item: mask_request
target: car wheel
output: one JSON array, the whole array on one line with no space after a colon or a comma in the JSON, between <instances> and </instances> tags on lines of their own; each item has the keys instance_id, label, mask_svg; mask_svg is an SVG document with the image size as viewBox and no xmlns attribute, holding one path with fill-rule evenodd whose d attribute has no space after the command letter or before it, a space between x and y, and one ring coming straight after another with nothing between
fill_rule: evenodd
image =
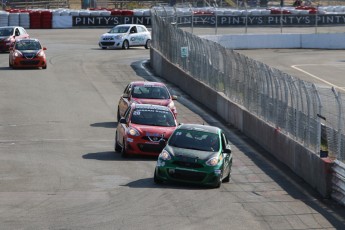
<instances>
[{"instance_id":1,"label":"car wheel","mask_svg":"<svg viewBox=\"0 0 345 230\"><path fill-rule=\"evenodd\" d=\"M119 108L118 106L117 113L117 121L120 121L121 118Z\"/></svg>"},{"instance_id":2,"label":"car wheel","mask_svg":"<svg viewBox=\"0 0 345 230\"><path fill-rule=\"evenodd\" d=\"M121 151L121 147L118 143L117 132L116 133L115 140L115 144L114 148L115 152L120 152Z\"/></svg>"},{"instance_id":3,"label":"car wheel","mask_svg":"<svg viewBox=\"0 0 345 230\"><path fill-rule=\"evenodd\" d=\"M157 184L162 184L163 182L163 180L159 179L156 174L156 170L155 168L154 177L154 183Z\"/></svg>"},{"instance_id":4,"label":"car wheel","mask_svg":"<svg viewBox=\"0 0 345 230\"><path fill-rule=\"evenodd\" d=\"M147 49L151 48L151 41L149 38L146 42L145 47Z\"/></svg>"},{"instance_id":5,"label":"car wheel","mask_svg":"<svg viewBox=\"0 0 345 230\"><path fill-rule=\"evenodd\" d=\"M107 49L107 47L100 47L103 49Z\"/></svg>"},{"instance_id":6,"label":"car wheel","mask_svg":"<svg viewBox=\"0 0 345 230\"><path fill-rule=\"evenodd\" d=\"M230 181L231 173L231 169L230 164L228 165L229 171L227 175L223 180L222 182L229 182Z\"/></svg>"},{"instance_id":7,"label":"car wheel","mask_svg":"<svg viewBox=\"0 0 345 230\"><path fill-rule=\"evenodd\" d=\"M12 66L10 62L9 60L9 67L13 67Z\"/></svg>"},{"instance_id":8,"label":"car wheel","mask_svg":"<svg viewBox=\"0 0 345 230\"><path fill-rule=\"evenodd\" d=\"M124 139L123 142L121 152L121 157L125 158L129 157L128 156L126 149L126 144Z\"/></svg>"},{"instance_id":9,"label":"car wheel","mask_svg":"<svg viewBox=\"0 0 345 230\"><path fill-rule=\"evenodd\" d=\"M126 50L129 49L129 44L128 40L124 40L123 43L122 48Z\"/></svg>"},{"instance_id":10,"label":"car wheel","mask_svg":"<svg viewBox=\"0 0 345 230\"><path fill-rule=\"evenodd\" d=\"M47 69L47 65L46 65L41 68L43 69Z\"/></svg>"}]
</instances>

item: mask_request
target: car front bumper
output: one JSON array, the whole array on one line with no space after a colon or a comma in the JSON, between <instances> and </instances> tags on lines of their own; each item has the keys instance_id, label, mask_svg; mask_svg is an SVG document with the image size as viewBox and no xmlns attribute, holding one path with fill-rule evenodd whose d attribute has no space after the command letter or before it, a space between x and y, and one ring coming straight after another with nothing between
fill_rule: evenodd
<instances>
[{"instance_id":1,"label":"car front bumper","mask_svg":"<svg viewBox=\"0 0 345 230\"><path fill-rule=\"evenodd\" d=\"M211 167L198 169L184 168L168 165L162 165L162 162L158 161L155 172L156 173L156 177L162 181L183 182L181 183L195 184L209 186L213 187L218 185L220 180L222 176L222 170L218 167Z\"/></svg>"}]
</instances>

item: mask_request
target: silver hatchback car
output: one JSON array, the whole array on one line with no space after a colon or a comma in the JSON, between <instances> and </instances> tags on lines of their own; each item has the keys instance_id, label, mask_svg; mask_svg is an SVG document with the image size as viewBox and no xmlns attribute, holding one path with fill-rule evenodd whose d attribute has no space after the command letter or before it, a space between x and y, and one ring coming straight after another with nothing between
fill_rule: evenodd
<instances>
[{"instance_id":1,"label":"silver hatchback car","mask_svg":"<svg viewBox=\"0 0 345 230\"><path fill-rule=\"evenodd\" d=\"M151 34L148 30L144 25L136 24L122 24L114 27L109 31L101 36L99 42L99 47L103 49L112 48L117 48L128 49L134 46L143 46L147 49L149 49L151 44Z\"/></svg>"}]
</instances>

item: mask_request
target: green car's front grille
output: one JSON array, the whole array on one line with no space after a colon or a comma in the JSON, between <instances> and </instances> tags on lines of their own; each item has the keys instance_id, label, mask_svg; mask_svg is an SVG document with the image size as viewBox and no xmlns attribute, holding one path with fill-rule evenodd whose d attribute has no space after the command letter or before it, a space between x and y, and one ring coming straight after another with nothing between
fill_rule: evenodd
<instances>
[{"instance_id":1,"label":"green car's front grille","mask_svg":"<svg viewBox=\"0 0 345 230\"><path fill-rule=\"evenodd\" d=\"M179 161L176 161L172 162L172 164L180 167L191 168L203 168L203 165L198 163L191 162Z\"/></svg>"},{"instance_id":2,"label":"green car's front grille","mask_svg":"<svg viewBox=\"0 0 345 230\"><path fill-rule=\"evenodd\" d=\"M175 179L190 181L196 182L200 182L204 180L207 175L206 173L200 172L194 172L185 170L175 169L174 172L169 173L169 176Z\"/></svg>"}]
</instances>

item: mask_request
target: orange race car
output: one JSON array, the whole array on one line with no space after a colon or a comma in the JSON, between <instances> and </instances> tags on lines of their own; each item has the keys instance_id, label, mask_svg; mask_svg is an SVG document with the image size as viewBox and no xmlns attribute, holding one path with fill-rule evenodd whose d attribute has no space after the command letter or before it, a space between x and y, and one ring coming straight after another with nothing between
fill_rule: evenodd
<instances>
[{"instance_id":1,"label":"orange race car","mask_svg":"<svg viewBox=\"0 0 345 230\"><path fill-rule=\"evenodd\" d=\"M46 47L42 47L42 46L38 39L18 39L10 49L9 58L9 67L16 68L22 68L29 67L46 69L47 67L46 55L45 54Z\"/></svg>"}]
</instances>

